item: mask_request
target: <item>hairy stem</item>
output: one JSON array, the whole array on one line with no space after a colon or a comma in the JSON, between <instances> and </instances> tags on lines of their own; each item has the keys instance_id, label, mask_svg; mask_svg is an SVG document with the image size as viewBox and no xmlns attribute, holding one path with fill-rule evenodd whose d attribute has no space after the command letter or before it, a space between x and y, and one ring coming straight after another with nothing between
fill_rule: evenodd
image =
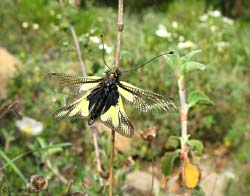
<instances>
[{"instance_id":1,"label":"hairy stem","mask_svg":"<svg viewBox=\"0 0 250 196\"><path fill-rule=\"evenodd\" d=\"M184 77L183 79L182 77L178 79L179 96L180 100L181 112L180 116L181 124L181 135L182 137L186 137L187 135L187 117L188 113L186 99L185 90L185 86Z\"/></svg>"},{"instance_id":2,"label":"hairy stem","mask_svg":"<svg viewBox=\"0 0 250 196\"><path fill-rule=\"evenodd\" d=\"M99 150L98 144L97 137L98 130L96 125L95 124L91 126L92 130L93 141L94 145L95 152L97 164L98 173L100 174L102 171L100 159ZM101 178L99 178L100 185L103 186L104 182L103 184L103 179Z\"/></svg>"},{"instance_id":3,"label":"hairy stem","mask_svg":"<svg viewBox=\"0 0 250 196\"><path fill-rule=\"evenodd\" d=\"M120 54L121 46L122 34L124 26L123 21L123 0L119 0L118 3L118 25L117 32L118 30L117 37L117 44L116 51L115 64L117 69L119 69L120 65ZM115 130L112 130L111 137L111 145L110 162L110 185L109 196L113 196L113 186L114 180L113 169L114 153L115 135Z\"/></svg>"},{"instance_id":4,"label":"hairy stem","mask_svg":"<svg viewBox=\"0 0 250 196\"><path fill-rule=\"evenodd\" d=\"M187 131L188 117L188 106L186 102L185 87L185 85L184 76L183 76L178 73L177 76L178 82L179 94L181 110L180 114L181 126L181 137L185 139L184 141L186 141L187 135L188 129ZM181 158L183 162L188 158L188 147L186 143L182 144L181 154ZM190 191L187 189L185 189L185 196L190 196Z\"/></svg>"},{"instance_id":5,"label":"hairy stem","mask_svg":"<svg viewBox=\"0 0 250 196\"><path fill-rule=\"evenodd\" d=\"M111 145L110 160L110 183L109 196L113 196L113 192L114 178L113 170L114 168L113 164L114 156L114 150L115 136L115 132L116 131L112 130L111 137Z\"/></svg>"},{"instance_id":6,"label":"hairy stem","mask_svg":"<svg viewBox=\"0 0 250 196\"><path fill-rule=\"evenodd\" d=\"M116 59L115 62L116 68L119 68L120 66L120 53L122 37L122 33L124 28L123 17L123 0L119 0L118 11L118 23L117 32L118 30L117 39L116 55Z\"/></svg>"}]
</instances>

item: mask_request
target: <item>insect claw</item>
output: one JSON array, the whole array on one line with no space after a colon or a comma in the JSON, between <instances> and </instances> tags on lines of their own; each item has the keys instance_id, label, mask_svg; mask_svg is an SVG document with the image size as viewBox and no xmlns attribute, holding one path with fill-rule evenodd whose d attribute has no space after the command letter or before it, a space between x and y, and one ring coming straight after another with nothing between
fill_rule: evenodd
<instances>
[{"instance_id":1,"label":"insect claw","mask_svg":"<svg viewBox=\"0 0 250 196\"><path fill-rule=\"evenodd\" d=\"M88 121L88 125L92 125L95 121L95 118L90 118Z\"/></svg>"}]
</instances>

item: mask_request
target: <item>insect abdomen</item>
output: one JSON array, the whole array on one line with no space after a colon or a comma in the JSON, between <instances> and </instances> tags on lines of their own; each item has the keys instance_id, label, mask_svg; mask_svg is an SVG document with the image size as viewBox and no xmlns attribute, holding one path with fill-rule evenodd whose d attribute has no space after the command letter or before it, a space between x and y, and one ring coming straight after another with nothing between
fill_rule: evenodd
<instances>
[{"instance_id":1,"label":"insect abdomen","mask_svg":"<svg viewBox=\"0 0 250 196\"><path fill-rule=\"evenodd\" d=\"M92 125L95 121L100 115L105 113L111 106L115 106L118 102L119 94L116 86L114 85L110 85L112 86L103 86L93 90L87 98L90 102L89 106L90 118L88 121L88 125Z\"/></svg>"}]
</instances>

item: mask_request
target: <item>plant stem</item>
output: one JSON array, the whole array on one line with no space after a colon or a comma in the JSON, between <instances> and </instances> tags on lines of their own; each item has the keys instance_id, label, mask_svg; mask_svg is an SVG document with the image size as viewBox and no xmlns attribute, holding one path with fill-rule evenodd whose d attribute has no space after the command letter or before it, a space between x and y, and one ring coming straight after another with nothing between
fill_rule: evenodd
<instances>
[{"instance_id":1,"label":"plant stem","mask_svg":"<svg viewBox=\"0 0 250 196\"><path fill-rule=\"evenodd\" d=\"M187 135L187 108L185 92L185 84L184 79L179 79L178 82L179 89L179 93L181 108L181 117L180 115L181 123L181 127L182 133L181 131L181 136L184 137Z\"/></svg>"},{"instance_id":2,"label":"plant stem","mask_svg":"<svg viewBox=\"0 0 250 196\"><path fill-rule=\"evenodd\" d=\"M188 107L186 101L185 89L185 85L184 76L179 73L177 73L178 85L179 90L179 94L181 110L180 116L181 124L181 138L183 138L182 142L183 141L187 142L186 141L187 135L188 129L187 131L188 117ZM181 145L181 157L183 163L188 157L188 147L186 143L182 144ZM185 189L185 191L184 195L186 196L190 196L191 192L187 189Z\"/></svg>"},{"instance_id":3,"label":"plant stem","mask_svg":"<svg viewBox=\"0 0 250 196\"><path fill-rule=\"evenodd\" d=\"M82 56L78 40L74 27L71 25L70 24L70 29L74 42L78 57L78 59L80 63L83 75L85 78L87 75L86 70L86 66L83 59L82 60ZM98 129L96 125L95 124L91 126L92 132L93 141L95 152L96 157L97 167L99 174L102 171L100 159L99 152L98 144L97 139L97 135ZM103 184L103 179L101 177L99 179L101 187Z\"/></svg>"},{"instance_id":4,"label":"plant stem","mask_svg":"<svg viewBox=\"0 0 250 196\"><path fill-rule=\"evenodd\" d=\"M115 64L117 69L120 67L120 51L121 47L122 33L124 28L123 17L123 0L119 0L118 11L118 25L117 32L118 30L117 39L116 56Z\"/></svg>"},{"instance_id":5,"label":"plant stem","mask_svg":"<svg viewBox=\"0 0 250 196\"><path fill-rule=\"evenodd\" d=\"M181 128L181 136L182 138L186 138L187 136L187 132L188 132L187 128L188 120L188 107L186 101L185 88L185 84L184 77L179 74L177 74L178 82L179 94L181 110L180 114ZM185 144L182 144L182 149L183 149ZM186 155L185 158L186 160Z\"/></svg>"},{"instance_id":6,"label":"plant stem","mask_svg":"<svg viewBox=\"0 0 250 196\"><path fill-rule=\"evenodd\" d=\"M70 29L75 45L78 57L78 59L80 63L82 71L84 78L87 74L86 73L86 67L84 62L82 58L81 52L79 44L75 30L73 26L71 25L70 24Z\"/></svg>"},{"instance_id":7,"label":"plant stem","mask_svg":"<svg viewBox=\"0 0 250 196\"><path fill-rule=\"evenodd\" d=\"M119 0L118 5L118 19L117 38L116 55L115 61L116 69L119 69L120 65L120 52L121 46L122 34L124 26L123 21L123 0ZM115 136L115 130L112 130L111 137L111 145L110 162L110 185L109 196L113 196L113 185L114 181L113 168L114 152Z\"/></svg>"},{"instance_id":8,"label":"plant stem","mask_svg":"<svg viewBox=\"0 0 250 196\"><path fill-rule=\"evenodd\" d=\"M114 181L113 176L114 178L113 171L114 166L113 168L114 153L114 148L115 136L115 132L116 131L112 130L111 137L111 145L110 160L110 183L109 196L112 196L113 194L113 187Z\"/></svg>"},{"instance_id":9,"label":"plant stem","mask_svg":"<svg viewBox=\"0 0 250 196\"><path fill-rule=\"evenodd\" d=\"M153 194L154 180L155 175L154 171L155 165L154 164L154 160L152 157L152 176L151 187L149 196L152 196Z\"/></svg>"},{"instance_id":10,"label":"plant stem","mask_svg":"<svg viewBox=\"0 0 250 196\"><path fill-rule=\"evenodd\" d=\"M98 144L97 137L98 130L96 124L94 124L91 126L92 130L93 141L95 152L97 164L98 173L100 174L102 171L100 159L99 150ZM99 178L100 185L103 186L104 182L103 184L103 179L101 178Z\"/></svg>"}]
</instances>

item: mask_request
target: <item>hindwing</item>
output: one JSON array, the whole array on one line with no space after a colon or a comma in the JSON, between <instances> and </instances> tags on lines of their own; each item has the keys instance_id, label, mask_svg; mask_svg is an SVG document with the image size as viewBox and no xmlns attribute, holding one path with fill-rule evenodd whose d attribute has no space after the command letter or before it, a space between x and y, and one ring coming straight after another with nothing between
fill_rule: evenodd
<instances>
[{"instance_id":1,"label":"hindwing","mask_svg":"<svg viewBox=\"0 0 250 196\"><path fill-rule=\"evenodd\" d=\"M54 113L54 117L57 119L68 118L75 118L73 119L85 118L89 116L89 101L87 98L87 97L89 93L86 94L72 103L63 107L59 109Z\"/></svg>"},{"instance_id":2,"label":"hindwing","mask_svg":"<svg viewBox=\"0 0 250 196\"><path fill-rule=\"evenodd\" d=\"M118 102L115 106L112 105L105 113L101 114L100 119L104 124L113 130L126 137L131 138L134 134L134 129L126 114L124 109L122 99L119 95Z\"/></svg>"}]
</instances>

